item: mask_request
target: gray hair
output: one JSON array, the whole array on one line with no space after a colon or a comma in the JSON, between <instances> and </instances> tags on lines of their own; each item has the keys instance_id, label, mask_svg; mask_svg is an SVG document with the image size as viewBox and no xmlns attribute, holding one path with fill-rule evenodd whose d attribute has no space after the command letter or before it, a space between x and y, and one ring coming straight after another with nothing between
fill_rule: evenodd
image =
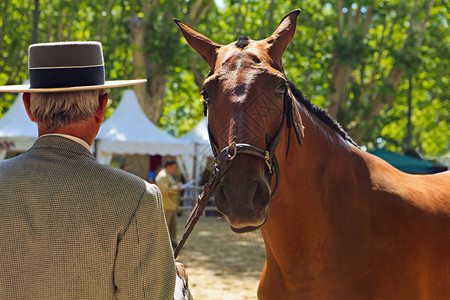
<instances>
[{"instance_id":1,"label":"gray hair","mask_svg":"<svg viewBox=\"0 0 450 300\"><path fill-rule=\"evenodd\" d=\"M77 123L83 121L88 121L94 116L99 104L98 97L104 94L104 89L92 90L71 92L49 93L31 93L30 104L30 110L37 123L43 124L47 126L47 131L51 133L54 129L67 127L71 124Z\"/></svg>"}]
</instances>

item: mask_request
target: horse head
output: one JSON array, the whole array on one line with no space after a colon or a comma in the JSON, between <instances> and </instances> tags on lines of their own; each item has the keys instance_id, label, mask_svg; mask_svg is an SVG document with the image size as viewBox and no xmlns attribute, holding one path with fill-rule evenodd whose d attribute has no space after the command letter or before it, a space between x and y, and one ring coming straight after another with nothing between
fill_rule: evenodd
<instances>
[{"instance_id":1,"label":"horse head","mask_svg":"<svg viewBox=\"0 0 450 300\"><path fill-rule=\"evenodd\" d=\"M295 35L297 18L300 9L286 15L271 36L263 40L256 41L244 36L229 45L219 45L203 35L196 32L178 20L174 19L190 46L199 53L211 69L203 85L202 95L207 106L209 130L212 148L216 155L230 150L228 145L237 145L234 162L216 189L215 198L217 209L225 216L233 231L240 233L255 230L264 225L268 217L270 200L276 180L273 175L277 172L277 164L274 152L283 129L288 105L285 100L287 96L288 84L282 68L282 54Z\"/></svg>"}]
</instances>

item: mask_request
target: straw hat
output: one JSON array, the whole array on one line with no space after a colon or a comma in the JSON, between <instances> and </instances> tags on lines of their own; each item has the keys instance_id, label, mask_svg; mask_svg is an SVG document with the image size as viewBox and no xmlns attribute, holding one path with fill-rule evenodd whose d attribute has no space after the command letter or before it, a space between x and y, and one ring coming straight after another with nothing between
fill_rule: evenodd
<instances>
[{"instance_id":1,"label":"straw hat","mask_svg":"<svg viewBox=\"0 0 450 300\"><path fill-rule=\"evenodd\" d=\"M30 84L0 86L0 92L66 92L88 90L121 87L145 83L147 79L105 81L104 59L103 58L102 46L100 42L60 42L56 43L48 43L34 44L29 47L29 80Z\"/></svg>"}]
</instances>

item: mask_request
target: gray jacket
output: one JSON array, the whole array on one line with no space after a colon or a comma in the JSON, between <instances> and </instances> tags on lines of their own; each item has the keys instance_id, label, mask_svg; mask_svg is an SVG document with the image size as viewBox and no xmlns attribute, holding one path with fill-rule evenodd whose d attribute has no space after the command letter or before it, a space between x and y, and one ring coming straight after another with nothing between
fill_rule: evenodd
<instances>
[{"instance_id":1,"label":"gray jacket","mask_svg":"<svg viewBox=\"0 0 450 300\"><path fill-rule=\"evenodd\" d=\"M80 144L61 136L42 136L27 153L0 163L0 299L173 299L176 272L168 233L164 218L161 196L158 188L130 174L98 163L90 152Z\"/></svg>"}]
</instances>

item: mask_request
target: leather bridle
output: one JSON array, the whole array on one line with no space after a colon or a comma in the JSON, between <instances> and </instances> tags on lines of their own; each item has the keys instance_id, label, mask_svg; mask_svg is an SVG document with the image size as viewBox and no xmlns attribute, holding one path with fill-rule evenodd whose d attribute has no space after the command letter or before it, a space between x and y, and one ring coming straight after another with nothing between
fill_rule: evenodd
<instances>
[{"instance_id":1,"label":"leather bridle","mask_svg":"<svg viewBox=\"0 0 450 300\"><path fill-rule=\"evenodd\" d=\"M221 159L225 154L233 160L236 155L241 154L251 155L264 160L269 178L271 183L273 175L274 173L276 177L276 184L274 189L271 194L271 198L277 190L279 184L280 174L279 166L275 152L283 130L285 121L289 131L287 148L286 153L286 159L288 155L292 128L293 128L299 145L302 145L301 137L304 129L301 118L295 103L293 103L293 97L289 87L286 84L286 88L283 94L283 113L281 123L272 139L266 132L265 138L267 147L267 150L263 150L251 145L243 143L237 143L233 142L218 153L216 150L217 146L213 139L211 132L208 124L208 132L211 146L216 162L221 160ZM206 117L208 102L204 101L204 112ZM297 117L299 124L295 121L295 117Z\"/></svg>"},{"instance_id":2,"label":"leather bridle","mask_svg":"<svg viewBox=\"0 0 450 300\"><path fill-rule=\"evenodd\" d=\"M278 188L280 173L275 151L279 141L285 121L289 130L288 145L286 152L286 159L288 154L290 142L291 129L294 128L298 143L302 146L301 136L304 136L303 131L304 129L299 111L293 102L293 97L289 88L287 86L283 96L283 114L280 126L276 132L275 136L271 139L266 132L266 139L267 149L265 151L251 145L242 143L237 144L233 142L218 153L208 125L208 132L211 146L215 159L215 165L212 173L202 192L197 198L197 202L188 219L185 226L186 230L182 238L174 251L174 257L176 258L203 212L222 177L224 176L238 154L245 154L254 156L263 159L266 165L268 174L271 182L274 172L276 176L276 185L271 195L272 198ZM208 102L204 99L204 112L206 117ZM295 121L294 115L298 118L299 125Z\"/></svg>"}]
</instances>

